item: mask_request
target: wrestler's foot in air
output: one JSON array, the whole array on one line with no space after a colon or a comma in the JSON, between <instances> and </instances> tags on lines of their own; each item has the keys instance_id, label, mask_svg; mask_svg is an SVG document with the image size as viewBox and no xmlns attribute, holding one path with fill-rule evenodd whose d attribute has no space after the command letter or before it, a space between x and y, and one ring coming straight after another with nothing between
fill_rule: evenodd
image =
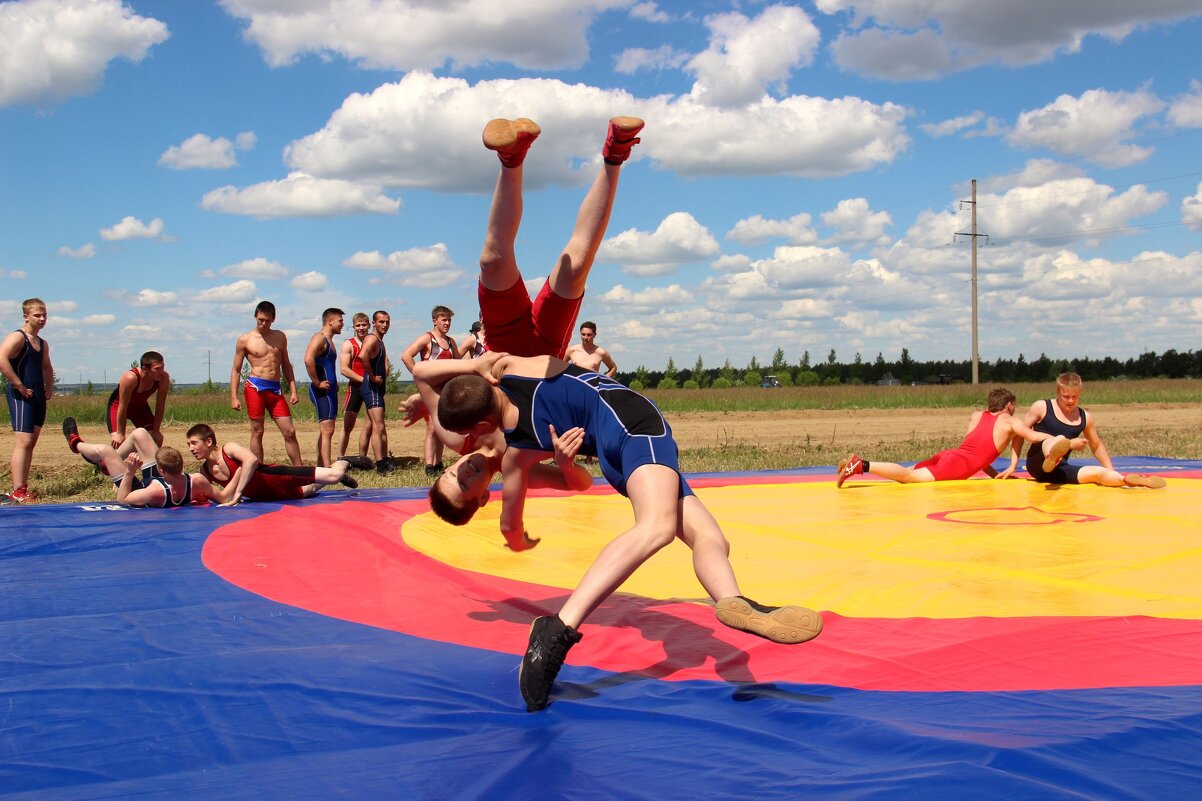
<instances>
[{"instance_id":1,"label":"wrestler's foot in air","mask_svg":"<svg viewBox=\"0 0 1202 801\"><path fill-rule=\"evenodd\" d=\"M66 438L67 443L71 451L78 453L78 446L83 441L78 432L77 421L72 417L69 416L64 419L62 426L63 433Z\"/></svg>"},{"instance_id":2,"label":"wrestler's foot in air","mask_svg":"<svg viewBox=\"0 0 1202 801\"><path fill-rule=\"evenodd\" d=\"M718 620L729 627L757 635L778 643L793 644L804 642L814 638L822 631L823 624L821 616L813 610L797 606L770 607L762 605L743 596L734 596L719 600L714 609Z\"/></svg>"},{"instance_id":3,"label":"wrestler's foot in air","mask_svg":"<svg viewBox=\"0 0 1202 801\"><path fill-rule=\"evenodd\" d=\"M541 132L540 126L528 118L519 118L511 120L497 118L487 123L481 136L485 147L496 152L503 166L508 167L516 167L522 164L530 146Z\"/></svg>"},{"instance_id":4,"label":"wrestler's foot in air","mask_svg":"<svg viewBox=\"0 0 1202 801\"><path fill-rule=\"evenodd\" d=\"M864 473L863 460L857 455L853 454L838 463L837 470L837 488L841 488L845 481L849 478L855 475L861 475Z\"/></svg>"},{"instance_id":5,"label":"wrestler's foot in air","mask_svg":"<svg viewBox=\"0 0 1202 801\"><path fill-rule=\"evenodd\" d=\"M607 136L602 153L605 162L612 165L622 165L629 157L633 146L642 140L636 136L644 126L644 122L641 118L626 116L619 116L610 119Z\"/></svg>"},{"instance_id":6,"label":"wrestler's foot in air","mask_svg":"<svg viewBox=\"0 0 1202 801\"><path fill-rule=\"evenodd\" d=\"M1049 445L1045 448L1045 457L1042 465L1042 469L1045 473L1050 472L1062 461L1064 457L1071 449L1071 442L1063 436L1058 436L1053 439L1048 441Z\"/></svg>"},{"instance_id":7,"label":"wrestler's foot in air","mask_svg":"<svg viewBox=\"0 0 1202 801\"><path fill-rule=\"evenodd\" d=\"M1128 474L1124 476L1124 484L1129 487L1142 487L1154 489L1163 488L1166 486L1166 481L1163 477L1152 475Z\"/></svg>"}]
</instances>

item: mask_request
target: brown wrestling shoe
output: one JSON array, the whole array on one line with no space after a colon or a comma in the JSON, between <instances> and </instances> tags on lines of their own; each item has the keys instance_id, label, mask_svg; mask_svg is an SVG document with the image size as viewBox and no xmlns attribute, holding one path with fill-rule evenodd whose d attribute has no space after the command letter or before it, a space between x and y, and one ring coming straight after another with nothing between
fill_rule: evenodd
<instances>
[{"instance_id":1,"label":"brown wrestling shoe","mask_svg":"<svg viewBox=\"0 0 1202 801\"><path fill-rule=\"evenodd\" d=\"M528 118L521 118L510 120L497 118L487 123L482 134L482 139L486 148L497 152L500 162L506 167L515 167L521 165L530 146L541 132L540 126Z\"/></svg>"},{"instance_id":2,"label":"brown wrestling shoe","mask_svg":"<svg viewBox=\"0 0 1202 801\"><path fill-rule=\"evenodd\" d=\"M602 153L605 162L612 165L622 165L629 157L633 146L642 140L636 136L644 126L644 122L641 118L626 116L618 116L610 120L607 136Z\"/></svg>"},{"instance_id":3,"label":"brown wrestling shoe","mask_svg":"<svg viewBox=\"0 0 1202 801\"><path fill-rule=\"evenodd\" d=\"M813 610L797 606L770 607L762 605L743 596L735 596L720 600L715 607L716 616L724 625L784 644L795 644L814 639L822 630L823 625L821 616Z\"/></svg>"},{"instance_id":4,"label":"brown wrestling shoe","mask_svg":"<svg viewBox=\"0 0 1202 801\"><path fill-rule=\"evenodd\" d=\"M1165 488L1167 482L1163 477L1152 475L1128 474L1123 477L1125 485L1131 487L1143 487L1153 489Z\"/></svg>"},{"instance_id":5,"label":"brown wrestling shoe","mask_svg":"<svg viewBox=\"0 0 1202 801\"><path fill-rule=\"evenodd\" d=\"M1045 455L1042 465L1042 469L1044 473L1050 472L1062 461L1064 457L1071 449L1071 442L1066 438L1061 435L1051 440L1052 443L1048 451Z\"/></svg>"}]
</instances>

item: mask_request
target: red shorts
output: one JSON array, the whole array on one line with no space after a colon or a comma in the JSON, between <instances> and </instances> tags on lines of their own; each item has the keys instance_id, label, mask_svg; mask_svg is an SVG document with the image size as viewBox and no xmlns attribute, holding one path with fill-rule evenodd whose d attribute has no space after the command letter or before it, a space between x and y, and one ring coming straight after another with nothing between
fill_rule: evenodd
<instances>
[{"instance_id":1,"label":"red shorts","mask_svg":"<svg viewBox=\"0 0 1202 801\"><path fill-rule=\"evenodd\" d=\"M274 390L268 389L258 389L248 379L244 384L245 405L248 418L254 420L263 420L266 412L274 418L292 417L289 405L280 388Z\"/></svg>"},{"instance_id":2,"label":"red shorts","mask_svg":"<svg viewBox=\"0 0 1202 801\"><path fill-rule=\"evenodd\" d=\"M937 481L952 480L962 480L970 478L980 471L993 460L981 465L980 457L960 449L951 449L937 453L931 457L915 465L914 469L927 468Z\"/></svg>"},{"instance_id":3,"label":"red shorts","mask_svg":"<svg viewBox=\"0 0 1202 801\"><path fill-rule=\"evenodd\" d=\"M555 295L547 282L532 303L523 282L519 280L509 289L502 291L489 290L480 283L478 291L482 320L487 334L486 345L488 350L526 357L546 355L562 358L569 344L583 297L570 300Z\"/></svg>"},{"instance_id":4,"label":"red shorts","mask_svg":"<svg viewBox=\"0 0 1202 801\"><path fill-rule=\"evenodd\" d=\"M154 414L147 403L127 408L126 420L135 428L152 429L154 424ZM117 428L118 403L114 402L108 406L107 421L109 433L115 432Z\"/></svg>"}]
</instances>

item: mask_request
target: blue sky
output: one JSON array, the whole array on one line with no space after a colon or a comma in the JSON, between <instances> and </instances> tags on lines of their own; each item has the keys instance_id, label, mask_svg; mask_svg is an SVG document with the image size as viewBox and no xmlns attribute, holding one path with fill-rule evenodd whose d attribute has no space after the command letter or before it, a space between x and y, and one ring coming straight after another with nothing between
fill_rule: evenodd
<instances>
[{"instance_id":1,"label":"blue sky","mask_svg":"<svg viewBox=\"0 0 1202 801\"><path fill-rule=\"evenodd\" d=\"M540 283L565 242L611 115L632 113L648 123L624 175L582 311L622 369L679 367L768 360L779 347L788 359L910 354L915 359L970 358L970 293L967 198L978 185L980 337L981 358L1112 356L1197 348L1202 309L1202 0L1021 0L983 5L975 0L820 0L802 3L587 0L336 0L180 2L173 0L11 0L0 6L0 314L17 328L22 298L39 295L49 303L48 338L61 381L111 380L143 350L160 349L178 381L226 380L237 334L250 329L257 300L273 300L297 364L324 307L391 311L394 350L427 329L433 304L456 310L453 332L465 332L477 312L474 278L497 161L478 139L489 118L529 116L544 128L527 161L525 213L517 254L528 283Z\"/></svg>"}]
</instances>

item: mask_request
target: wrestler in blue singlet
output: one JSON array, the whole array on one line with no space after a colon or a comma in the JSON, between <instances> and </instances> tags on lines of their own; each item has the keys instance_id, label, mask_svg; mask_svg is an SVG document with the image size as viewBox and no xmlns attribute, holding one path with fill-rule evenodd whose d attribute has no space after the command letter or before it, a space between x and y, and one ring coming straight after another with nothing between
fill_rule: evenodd
<instances>
[{"instance_id":1,"label":"wrestler in blue singlet","mask_svg":"<svg viewBox=\"0 0 1202 801\"><path fill-rule=\"evenodd\" d=\"M190 475L185 475L185 489L183 497L178 501L173 498L170 486L166 479L162 478L154 478L153 481L160 484L164 493L164 500L160 508L168 508L189 506L192 502L192 480Z\"/></svg>"},{"instance_id":2,"label":"wrestler in blue singlet","mask_svg":"<svg viewBox=\"0 0 1202 801\"><path fill-rule=\"evenodd\" d=\"M359 384L360 391L364 404L368 409L377 408L384 406L384 383L375 384L365 379ZM372 374L386 380L387 368L386 349L381 338L375 355L369 361Z\"/></svg>"},{"instance_id":3,"label":"wrestler in blue singlet","mask_svg":"<svg viewBox=\"0 0 1202 801\"><path fill-rule=\"evenodd\" d=\"M1060 484L1079 484L1078 474L1083 465L1070 464L1066 456L1051 472L1044 472L1042 466L1044 457L1040 445L1036 444L1030 447L1027 454L1026 469L1034 480L1045 483ZM1044 399L1046 407L1043 418L1031 427L1036 431L1056 436L1061 435L1071 440L1082 435L1086 425L1086 411L1078 406L1079 424L1069 424L1062 421L1055 415L1055 401L1051 399Z\"/></svg>"},{"instance_id":4,"label":"wrestler in blue singlet","mask_svg":"<svg viewBox=\"0 0 1202 801\"><path fill-rule=\"evenodd\" d=\"M6 388L6 394L12 427L14 432L30 434L44 425L46 416L46 404L44 374L43 370L44 364L45 342L38 336L39 348L34 347L28 334L18 329L25 338L20 352L10 363L14 371L20 379L22 385L32 391L32 395L28 398L13 389L10 383Z\"/></svg>"},{"instance_id":5,"label":"wrestler in blue singlet","mask_svg":"<svg viewBox=\"0 0 1202 801\"><path fill-rule=\"evenodd\" d=\"M553 452L549 427L553 425L558 435L574 427L581 427L586 434L579 453L597 457L605 478L619 493L626 495L626 482L635 469L645 464L662 464L679 473L677 446L667 422L651 400L608 377L569 364L562 373L550 378L530 378L506 375L500 379L500 388L519 410L519 419L515 429L504 431L507 444L512 447ZM681 476L679 498L694 494Z\"/></svg>"},{"instance_id":6,"label":"wrestler in blue singlet","mask_svg":"<svg viewBox=\"0 0 1202 801\"><path fill-rule=\"evenodd\" d=\"M329 381L329 387L324 390L317 389L312 382L309 387L309 396L316 409L318 421L336 419L338 412L338 354L331 340L327 336L325 340L326 348L324 354L315 358L315 370L319 381Z\"/></svg>"}]
</instances>

